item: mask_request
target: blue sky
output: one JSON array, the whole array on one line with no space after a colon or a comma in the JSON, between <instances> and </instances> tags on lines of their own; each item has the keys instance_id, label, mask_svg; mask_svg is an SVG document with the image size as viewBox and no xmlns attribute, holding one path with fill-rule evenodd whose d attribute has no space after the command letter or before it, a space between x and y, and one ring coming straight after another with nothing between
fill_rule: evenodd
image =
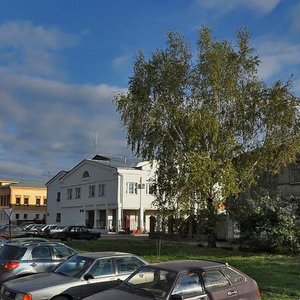
<instances>
[{"instance_id":1,"label":"blue sky","mask_svg":"<svg viewBox=\"0 0 300 300\"><path fill-rule=\"evenodd\" d=\"M300 1L296 0L90 0L11 0L7 1L1 0L0 8L0 178L11 178L47 180L61 170L68 170L85 158L89 158L98 153L132 157L131 153L127 147L124 129L120 125L120 118L111 99L120 91L126 91L128 78L133 72L132 67L135 55L142 49L148 57L156 48L165 48L167 31L179 31L192 46L197 41L199 28L203 25L211 26L215 39L225 39L234 42L236 31L247 27L251 35L251 42L262 62L259 68L260 77L270 83L277 79L287 80L293 73L294 93L300 95Z\"/></svg>"}]
</instances>

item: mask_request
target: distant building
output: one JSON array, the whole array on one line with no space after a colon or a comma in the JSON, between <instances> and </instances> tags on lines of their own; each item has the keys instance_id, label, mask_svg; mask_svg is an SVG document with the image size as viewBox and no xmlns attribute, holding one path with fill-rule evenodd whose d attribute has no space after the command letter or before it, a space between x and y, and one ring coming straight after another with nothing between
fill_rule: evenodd
<instances>
[{"instance_id":1,"label":"distant building","mask_svg":"<svg viewBox=\"0 0 300 300\"><path fill-rule=\"evenodd\" d=\"M41 222L45 221L47 201L47 190L44 182L38 181L21 180L7 179L0 179L0 224L8 224L8 217L4 210L6 208L12 209L10 219L11 217L11 222L21 224L19 223L31 221Z\"/></svg>"},{"instance_id":2,"label":"distant building","mask_svg":"<svg viewBox=\"0 0 300 300\"><path fill-rule=\"evenodd\" d=\"M150 217L156 214L156 209L152 203L154 199L153 192L153 182L154 170L149 162L116 158L114 157L97 155L92 159L85 159L69 171L61 171L46 183L48 196L47 214L46 218L48 223L57 223L62 225L79 224L84 224L91 228L96 228L105 231L149 231L150 227Z\"/></svg>"}]
</instances>

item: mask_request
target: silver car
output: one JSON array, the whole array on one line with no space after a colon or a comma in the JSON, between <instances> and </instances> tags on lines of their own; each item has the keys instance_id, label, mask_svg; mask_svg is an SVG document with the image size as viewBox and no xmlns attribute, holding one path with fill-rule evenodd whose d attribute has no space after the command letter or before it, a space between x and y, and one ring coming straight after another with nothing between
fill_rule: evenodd
<instances>
[{"instance_id":1,"label":"silver car","mask_svg":"<svg viewBox=\"0 0 300 300\"><path fill-rule=\"evenodd\" d=\"M75 299L78 300L101 291L117 286L121 280L125 280L129 275L141 266L147 264L143 259L133 254L117 252L95 252L76 255L70 258L63 263L52 272L29 276L9 281L4 284L1 289L0 300L23 300L27 299L36 300L46 299L67 300Z\"/></svg>"},{"instance_id":2,"label":"silver car","mask_svg":"<svg viewBox=\"0 0 300 300\"><path fill-rule=\"evenodd\" d=\"M42 242L38 241L34 242L20 241L6 242L0 249L0 287L5 281L21 277L27 276L32 274L50 271L60 264L72 255L78 254L78 251L62 243L56 242Z\"/></svg>"}]
</instances>

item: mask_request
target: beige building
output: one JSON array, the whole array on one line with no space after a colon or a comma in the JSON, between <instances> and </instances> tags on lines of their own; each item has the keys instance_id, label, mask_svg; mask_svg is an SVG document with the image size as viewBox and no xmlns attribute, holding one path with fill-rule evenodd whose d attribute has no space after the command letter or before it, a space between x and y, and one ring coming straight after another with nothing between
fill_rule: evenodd
<instances>
[{"instance_id":1,"label":"beige building","mask_svg":"<svg viewBox=\"0 0 300 300\"><path fill-rule=\"evenodd\" d=\"M8 217L5 208L12 208L10 217L12 223L19 223L33 221L44 222L46 213L47 199L47 190L44 182L39 181L0 179L0 224L8 224Z\"/></svg>"}]
</instances>

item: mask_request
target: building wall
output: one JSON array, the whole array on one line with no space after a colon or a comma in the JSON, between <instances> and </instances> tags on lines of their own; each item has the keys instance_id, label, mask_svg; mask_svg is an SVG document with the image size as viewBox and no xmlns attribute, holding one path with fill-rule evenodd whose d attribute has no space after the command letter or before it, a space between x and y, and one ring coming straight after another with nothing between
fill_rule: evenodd
<instances>
[{"instance_id":1,"label":"building wall","mask_svg":"<svg viewBox=\"0 0 300 300\"><path fill-rule=\"evenodd\" d=\"M149 166L145 165L143 169L121 168L114 167L109 165L90 160L84 160L64 176L60 179L56 178L48 183L48 194L47 223L59 223L63 225L78 224L85 224L90 227L118 231L124 229L126 216L130 221L130 230L135 230L139 227L150 226L149 217L155 213L155 209L151 204L154 199L153 195L149 194L149 189L146 185L151 183L150 179L153 174L153 170ZM105 186L105 194L99 194L100 186ZM95 186L95 194L91 197L91 186ZM75 198L76 190L80 189L80 198ZM59 191L61 194L61 199L57 203L56 196ZM58 213L62 215L60 222L56 217ZM129 184L134 186L129 193Z\"/></svg>"},{"instance_id":2,"label":"building wall","mask_svg":"<svg viewBox=\"0 0 300 300\"><path fill-rule=\"evenodd\" d=\"M19 183L18 185L1 185L0 194L0 207L1 211L0 216L0 223L5 225L8 221L8 218L4 212L3 213L3 208L8 207L12 208L11 221L17 223L15 222L30 221L41 221L45 218L46 214L47 198L47 191L46 187L23 186Z\"/></svg>"}]
</instances>

